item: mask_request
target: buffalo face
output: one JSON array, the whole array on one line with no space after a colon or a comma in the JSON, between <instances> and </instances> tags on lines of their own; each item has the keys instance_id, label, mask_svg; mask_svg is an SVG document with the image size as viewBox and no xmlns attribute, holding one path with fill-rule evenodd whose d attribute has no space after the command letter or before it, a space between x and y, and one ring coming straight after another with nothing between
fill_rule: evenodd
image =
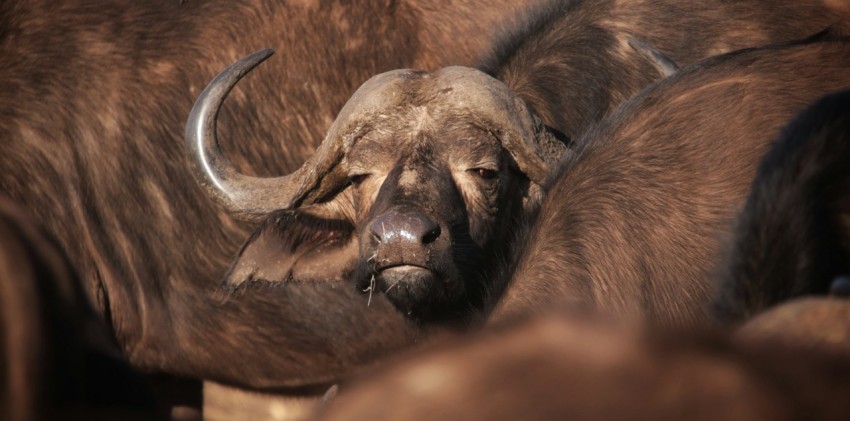
<instances>
[{"instance_id":1,"label":"buffalo face","mask_svg":"<svg viewBox=\"0 0 850 421\"><path fill-rule=\"evenodd\" d=\"M187 138L197 179L213 197L234 214L265 221L244 246L226 279L232 287L255 281L282 282L350 281L370 296L381 291L398 309L419 320L451 319L481 303L496 259L507 251L508 239L518 219L538 206L551 169L567 149L551 134L503 84L476 70L453 66L430 73L408 70L391 71L371 78L356 92L342 110L316 154L292 175L269 179L253 178L237 173L219 153L215 133L215 115L229 89L265 56L254 54L232 66L211 83L197 101L187 126Z\"/></svg>"},{"instance_id":2,"label":"buffalo face","mask_svg":"<svg viewBox=\"0 0 850 421\"><path fill-rule=\"evenodd\" d=\"M425 317L451 314L453 309L463 307L461 301L480 295L482 286L476 280L484 258L496 247L494 240L505 238L507 222L518 217L522 210L522 192L529 189L529 181L518 172L498 140L490 133L462 120L456 121L449 116L431 115L427 110L412 110L417 114L387 122L394 128L373 130L358 140L347 156L359 246L355 275L359 288L366 291L378 290L384 292L395 305L408 314Z\"/></svg>"}]
</instances>

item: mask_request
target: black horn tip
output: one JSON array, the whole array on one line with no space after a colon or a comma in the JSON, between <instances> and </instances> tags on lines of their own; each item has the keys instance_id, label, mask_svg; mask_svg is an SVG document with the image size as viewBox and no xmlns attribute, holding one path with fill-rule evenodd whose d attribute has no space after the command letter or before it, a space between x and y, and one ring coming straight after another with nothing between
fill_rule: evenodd
<instances>
[{"instance_id":1,"label":"black horn tip","mask_svg":"<svg viewBox=\"0 0 850 421\"><path fill-rule=\"evenodd\" d=\"M275 50L271 48L266 48L255 52L246 57L252 61L257 60L258 63L263 61L269 57L274 54Z\"/></svg>"},{"instance_id":2,"label":"black horn tip","mask_svg":"<svg viewBox=\"0 0 850 421\"><path fill-rule=\"evenodd\" d=\"M242 58L222 73L228 73L228 71L232 69L237 70L238 76L240 78L274 54L274 50L270 48L265 48Z\"/></svg>"}]
</instances>

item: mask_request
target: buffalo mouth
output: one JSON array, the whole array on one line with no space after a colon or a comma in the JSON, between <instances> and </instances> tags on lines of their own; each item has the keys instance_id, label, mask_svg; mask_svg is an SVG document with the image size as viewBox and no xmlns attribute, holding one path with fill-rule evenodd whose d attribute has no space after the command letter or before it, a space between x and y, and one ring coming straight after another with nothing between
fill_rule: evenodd
<instances>
[{"instance_id":1,"label":"buffalo mouth","mask_svg":"<svg viewBox=\"0 0 850 421\"><path fill-rule=\"evenodd\" d=\"M383 266L375 269L374 278L374 287L385 294L388 299L401 311L409 315L422 315L430 312L432 305L446 301L449 292L446 287L446 283L441 274L430 268L420 265L403 263Z\"/></svg>"},{"instance_id":2,"label":"buffalo mouth","mask_svg":"<svg viewBox=\"0 0 850 421\"><path fill-rule=\"evenodd\" d=\"M382 291L390 297L406 295L418 295L422 293L429 292L427 290L440 283L437 274L429 268L423 266L407 264L398 264L377 269L377 276L380 280L379 286Z\"/></svg>"}]
</instances>

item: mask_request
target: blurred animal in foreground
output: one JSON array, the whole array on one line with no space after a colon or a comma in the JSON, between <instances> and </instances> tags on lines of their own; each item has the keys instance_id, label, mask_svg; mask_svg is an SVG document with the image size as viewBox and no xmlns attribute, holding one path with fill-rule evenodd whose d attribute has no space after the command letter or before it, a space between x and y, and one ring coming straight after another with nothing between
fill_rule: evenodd
<instances>
[{"instance_id":1,"label":"blurred animal in foreground","mask_svg":"<svg viewBox=\"0 0 850 421\"><path fill-rule=\"evenodd\" d=\"M367 307L358 292L335 283L284 286L237 294L219 291L220 282L250 228L215 207L191 178L181 137L187 112L207 80L243 53L270 46L281 52L274 62L250 79L221 112L222 136L236 141L222 145L235 167L254 175L293 171L308 157L355 88L376 73L407 67L431 69L458 63L469 65L487 46L487 37L502 19L513 15L520 2L380 1L334 2L286 2L178 1L53 2L0 2L0 145L0 190L20 203L59 244L82 279L84 291L113 332L121 349L135 367L146 372L162 372L260 388L294 386L327 380L412 341L418 332L379 295Z\"/></svg>"}]
</instances>

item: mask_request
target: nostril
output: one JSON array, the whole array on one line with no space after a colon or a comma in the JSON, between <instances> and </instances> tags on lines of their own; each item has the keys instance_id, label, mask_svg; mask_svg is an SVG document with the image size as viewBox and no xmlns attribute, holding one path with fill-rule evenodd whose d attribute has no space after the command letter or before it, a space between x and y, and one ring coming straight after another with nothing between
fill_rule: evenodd
<instances>
[{"instance_id":1,"label":"nostril","mask_svg":"<svg viewBox=\"0 0 850 421\"><path fill-rule=\"evenodd\" d=\"M438 239L441 233L441 229L438 224L436 227L428 231L422 236L421 240L423 244L429 244L433 242Z\"/></svg>"}]
</instances>

